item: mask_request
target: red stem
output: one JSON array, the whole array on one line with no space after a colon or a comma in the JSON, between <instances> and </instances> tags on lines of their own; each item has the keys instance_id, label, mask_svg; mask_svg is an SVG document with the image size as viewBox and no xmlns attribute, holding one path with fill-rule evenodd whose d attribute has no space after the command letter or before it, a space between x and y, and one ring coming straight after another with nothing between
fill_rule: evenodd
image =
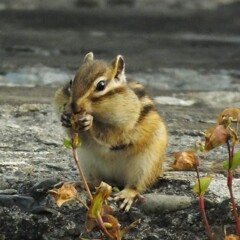
<instances>
[{"instance_id":1,"label":"red stem","mask_svg":"<svg viewBox=\"0 0 240 240\"><path fill-rule=\"evenodd\" d=\"M207 235L210 240L214 240L215 238L213 236L211 228L208 222L207 216L206 215L204 201L204 197L203 195L199 195L199 203L201 212L204 225L207 232Z\"/></svg>"},{"instance_id":2,"label":"red stem","mask_svg":"<svg viewBox=\"0 0 240 240\"><path fill-rule=\"evenodd\" d=\"M104 223L100 214L98 212L97 218L97 220L96 218L99 227L102 232L111 239L114 239L114 236L112 236L104 225Z\"/></svg>"},{"instance_id":3,"label":"red stem","mask_svg":"<svg viewBox=\"0 0 240 240\"><path fill-rule=\"evenodd\" d=\"M210 240L214 240L214 239L210 225L209 225L205 210L204 199L204 195L202 195L202 193L200 179L199 169L198 166L195 169L197 174L197 178L199 187L199 204L200 208L203 221L205 228L207 232L207 235Z\"/></svg>"},{"instance_id":4,"label":"red stem","mask_svg":"<svg viewBox=\"0 0 240 240\"><path fill-rule=\"evenodd\" d=\"M236 232L239 237L240 235L240 218L238 214L238 210L236 205L232 188L233 176L233 174L231 168L233 162L234 150L234 143L231 149L230 145L229 140L227 140L227 144L229 156L229 164L227 180L227 185L229 190L230 196L230 201L232 206L234 218L236 223Z\"/></svg>"},{"instance_id":5,"label":"red stem","mask_svg":"<svg viewBox=\"0 0 240 240\"><path fill-rule=\"evenodd\" d=\"M73 153L74 159L76 163L78 170L83 182L85 188L88 194L90 200L92 201L93 199L93 197L90 190L85 177L81 167L80 160L78 157L77 150L77 149L73 147Z\"/></svg>"}]
</instances>

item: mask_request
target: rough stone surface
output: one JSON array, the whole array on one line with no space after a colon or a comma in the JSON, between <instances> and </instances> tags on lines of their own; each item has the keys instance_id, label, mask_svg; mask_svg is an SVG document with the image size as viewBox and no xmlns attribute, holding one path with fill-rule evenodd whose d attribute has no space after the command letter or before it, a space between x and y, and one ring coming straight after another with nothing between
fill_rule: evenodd
<instances>
[{"instance_id":1,"label":"rough stone surface","mask_svg":"<svg viewBox=\"0 0 240 240\"><path fill-rule=\"evenodd\" d=\"M70 1L67 8L65 0L58 1L58 7L52 2L48 7L44 1L31 1L27 11L23 4L30 1L1 1L0 8L0 48L1 59L0 66L0 215L0 239L18 240L23 239L55 239L70 240L82 238L100 239L101 235L97 230L87 234L84 226L86 210L75 202L58 209L47 191L60 182L78 181L79 177L70 151L63 146L62 140L65 135L55 114L52 104L53 93L60 84L72 78L86 52L94 51L96 57L110 59L120 53L125 55L128 76L139 79L156 100L158 109L168 125L169 133L169 144L165 166L165 175L145 194L154 194L172 197L173 202L182 196L193 203L187 208L180 208L174 212L146 213L137 205L127 214L116 211L116 215L123 227L141 217L142 223L128 234L124 239L162 239L166 240L183 239L205 240L206 236L202 222L197 200L192 191L196 178L195 172L172 171L170 166L173 161L173 153L181 150L192 149L195 141L202 140L202 131L215 124L218 115L226 106L240 107L240 69L239 3L223 4L219 1L186 1L178 8L179 1L163 1L160 7L153 9L147 8L143 10L140 4L146 5L146 1L140 1L137 8L102 8L88 9L76 8L76 1ZM220 147L205 156L201 156L201 176L214 173L215 177L206 194L206 208L209 221L218 239L223 239L223 229L225 225L228 233L234 233L234 226L229 205L229 198L226 182L226 173L222 167L222 163L227 157L226 147ZM236 170L234 184L234 191L239 202L239 183L240 169ZM208 7L202 7L205 3ZM213 3L214 7L209 7Z\"/></svg>"}]
</instances>

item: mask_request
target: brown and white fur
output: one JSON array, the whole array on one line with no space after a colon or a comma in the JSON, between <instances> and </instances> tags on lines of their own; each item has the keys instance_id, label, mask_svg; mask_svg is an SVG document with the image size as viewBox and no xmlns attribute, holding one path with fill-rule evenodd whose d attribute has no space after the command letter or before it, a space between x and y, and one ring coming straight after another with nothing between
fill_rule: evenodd
<instances>
[{"instance_id":1,"label":"brown and white fur","mask_svg":"<svg viewBox=\"0 0 240 240\"><path fill-rule=\"evenodd\" d=\"M83 170L90 185L94 186L98 186L100 181L113 182L125 188L115 196L115 200L123 200L121 207L128 211L139 193L144 191L162 175L164 157L167 144L167 132L165 124L157 112L153 100L146 94L143 86L136 82L128 82L125 75L125 63L122 56L118 55L112 63L108 63L102 60L94 60L93 53L88 53L85 57L82 65L79 69L72 83L66 85L58 90L55 95L55 104L61 117L62 123L66 128L69 135L71 135L71 125L68 115L82 113L82 117L79 121L83 129L79 132L82 143L79 153Z\"/></svg>"}]
</instances>

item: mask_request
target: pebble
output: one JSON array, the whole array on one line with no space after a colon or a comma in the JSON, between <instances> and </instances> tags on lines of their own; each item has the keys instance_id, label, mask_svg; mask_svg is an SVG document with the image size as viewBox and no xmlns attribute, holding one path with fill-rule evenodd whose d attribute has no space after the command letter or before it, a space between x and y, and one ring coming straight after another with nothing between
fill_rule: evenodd
<instances>
[{"instance_id":1,"label":"pebble","mask_svg":"<svg viewBox=\"0 0 240 240\"><path fill-rule=\"evenodd\" d=\"M192 198L185 196L171 195L167 195L154 193L144 194L144 202L142 206L143 211L148 214L149 213L157 213L155 214L166 212L172 212L187 208L191 206L193 201Z\"/></svg>"}]
</instances>

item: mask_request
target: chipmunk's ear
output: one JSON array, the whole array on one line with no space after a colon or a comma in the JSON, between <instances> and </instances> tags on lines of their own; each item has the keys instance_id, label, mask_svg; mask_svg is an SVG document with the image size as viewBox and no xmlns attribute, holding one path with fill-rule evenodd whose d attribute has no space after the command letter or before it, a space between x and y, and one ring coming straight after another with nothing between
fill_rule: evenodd
<instances>
[{"instance_id":1,"label":"chipmunk's ear","mask_svg":"<svg viewBox=\"0 0 240 240\"><path fill-rule=\"evenodd\" d=\"M118 55L115 59L112 64L113 68L114 79L115 78L116 78L120 80L125 80L126 82L125 73L125 63L123 57L124 56Z\"/></svg>"},{"instance_id":2,"label":"chipmunk's ear","mask_svg":"<svg viewBox=\"0 0 240 240\"><path fill-rule=\"evenodd\" d=\"M93 52L90 52L86 54L84 58L83 63L86 63L94 60L94 57Z\"/></svg>"}]
</instances>

